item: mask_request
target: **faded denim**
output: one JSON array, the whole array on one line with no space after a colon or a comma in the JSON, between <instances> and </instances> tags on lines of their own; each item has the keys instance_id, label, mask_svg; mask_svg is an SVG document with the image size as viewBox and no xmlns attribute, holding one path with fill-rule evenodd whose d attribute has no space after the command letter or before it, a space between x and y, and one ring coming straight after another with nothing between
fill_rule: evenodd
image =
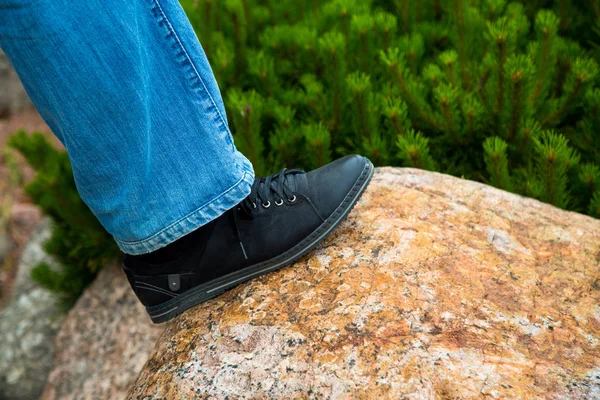
<instances>
[{"instance_id":1,"label":"faded denim","mask_svg":"<svg viewBox=\"0 0 600 400\"><path fill-rule=\"evenodd\" d=\"M0 0L0 46L9 57L38 111L69 152L77 187L82 198L125 253L142 254L158 249L214 219L237 204L249 194L255 176L250 162L235 148L225 114L222 98L207 59L183 10L176 0L39 0Z\"/></svg>"}]
</instances>

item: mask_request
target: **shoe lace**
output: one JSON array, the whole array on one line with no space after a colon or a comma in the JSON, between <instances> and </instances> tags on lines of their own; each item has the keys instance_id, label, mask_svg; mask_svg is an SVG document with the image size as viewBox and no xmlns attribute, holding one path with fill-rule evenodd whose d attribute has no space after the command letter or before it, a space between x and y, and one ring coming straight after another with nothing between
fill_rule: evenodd
<instances>
[{"instance_id":1,"label":"shoe lace","mask_svg":"<svg viewBox=\"0 0 600 400\"><path fill-rule=\"evenodd\" d=\"M304 171L296 169L284 169L278 173L262 178L256 178L251 188L251 192L238 206L233 209L233 221L237 237L244 256L247 261L248 257L243 244L241 234L239 228L239 212L242 211L251 217L261 205L264 209L270 207L273 203L278 206L283 204L284 200L291 202L295 201L296 197L289 185L288 177L297 174L304 173Z\"/></svg>"},{"instance_id":2,"label":"shoe lace","mask_svg":"<svg viewBox=\"0 0 600 400\"><path fill-rule=\"evenodd\" d=\"M265 208L269 207L274 203L280 206L284 200L292 201L294 198L294 194L288 183L288 176L303 173L304 171L296 169L289 170L284 168L281 172L262 178L257 178L253 184L249 196L238 206L242 209L250 216L257 210L259 205Z\"/></svg>"}]
</instances>

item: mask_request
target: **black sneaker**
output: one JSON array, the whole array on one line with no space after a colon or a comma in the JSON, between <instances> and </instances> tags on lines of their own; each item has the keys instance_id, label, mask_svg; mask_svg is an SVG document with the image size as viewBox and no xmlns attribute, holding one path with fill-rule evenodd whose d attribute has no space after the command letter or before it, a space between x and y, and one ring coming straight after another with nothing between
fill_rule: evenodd
<instances>
[{"instance_id":1,"label":"black sneaker","mask_svg":"<svg viewBox=\"0 0 600 400\"><path fill-rule=\"evenodd\" d=\"M248 197L237 206L213 221L177 241L186 248L175 260L157 264L148 263L143 257L125 256L124 269L134 291L147 310L153 322L158 323L166 321L194 306L214 297L235 286L250 279L288 265L314 248L337 226L350 211L366 188L373 174L374 167L366 157L355 155L342 158L318 169L307 173L299 170L285 170L265 178L257 178Z\"/></svg>"}]
</instances>

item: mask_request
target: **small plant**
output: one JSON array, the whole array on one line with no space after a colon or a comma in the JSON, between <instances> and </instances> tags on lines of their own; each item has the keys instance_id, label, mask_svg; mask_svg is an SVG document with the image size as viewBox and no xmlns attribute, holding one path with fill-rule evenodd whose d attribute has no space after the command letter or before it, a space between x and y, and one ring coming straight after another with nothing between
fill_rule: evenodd
<instances>
[{"instance_id":1,"label":"small plant","mask_svg":"<svg viewBox=\"0 0 600 400\"><path fill-rule=\"evenodd\" d=\"M83 291L93 280L101 268L107 263L116 260L121 254L112 238L103 228L79 196L76 189L69 159L66 153L53 147L42 134L36 133L29 135L21 131L9 138L8 145L22 154L36 172L35 179L26 186L25 193L53 220L53 233L44 246L46 251L59 261L61 269L56 271L43 262L32 270L32 278L45 288L57 294L65 309L70 308L75 302Z\"/></svg>"}]
</instances>

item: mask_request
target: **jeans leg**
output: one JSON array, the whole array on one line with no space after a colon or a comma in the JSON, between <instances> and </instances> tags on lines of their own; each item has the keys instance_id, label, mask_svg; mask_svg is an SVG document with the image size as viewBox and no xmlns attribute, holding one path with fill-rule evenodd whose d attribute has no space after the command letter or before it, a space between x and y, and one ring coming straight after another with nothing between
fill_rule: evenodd
<instances>
[{"instance_id":1,"label":"jeans leg","mask_svg":"<svg viewBox=\"0 0 600 400\"><path fill-rule=\"evenodd\" d=\"M0 45L14 66L38 111L67 149L80 195L105 228L112 234L122 250L130 254L142 254L158 249L214 219L237 204L248 195L255 176L250 162L234 147L219 90L205 55L187 18L177 0L0 0Z\"/></svg>"}]
</instances>

